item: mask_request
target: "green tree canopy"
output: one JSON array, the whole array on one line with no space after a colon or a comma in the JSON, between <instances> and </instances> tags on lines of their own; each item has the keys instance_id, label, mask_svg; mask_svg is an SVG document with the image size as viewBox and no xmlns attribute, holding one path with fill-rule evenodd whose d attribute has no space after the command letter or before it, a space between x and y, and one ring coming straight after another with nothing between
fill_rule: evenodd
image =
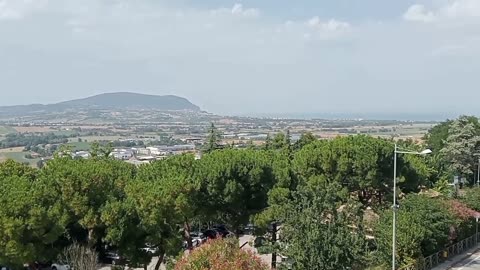
<instances>
[{"instance_id":1,"label":"green tree canopy","mask_svg":"<svg viewBox=\"0 0 480 270\"><path fill-rule=\"evenodd\" d=\"M283 254L293 261L293 269L331 270L338 269L355 269L361 265L366 248L362 224L362 212L356 203L347 200L345 191L335 182L330 183L321 177L313 177L308 184L299 188L289 206L285 208L284 219L281 230L281 240L283 248Z\"/></svg>"},{"instance_id":2,"label":"green tree canopy","mask_svg":"<svg viewBox=\"0 0 480 270\"><path fill-rule=\"evenodd\" d=\"M32 263L36 260L46 260L54 258L56 249L51 246L63 235L66 223L66 218L63 212L55 205L49 199L50 192L44 188L42 184L33 179L36 171L24 165L9 161L0 165L0 264L7 265L16 268L21 268L24 263Z\"/></svg>"},{"instance_id":3,"label":"green tree canopy","mask_svg":"<svg viewBox=\"0 0 480 270\"><path fill-rule=\"evenodd\" d=\"M397 213L397 224L396 229L397 235L397 239L396 243L397 247L397 264L401 267L406 267L414 265L417 260L434 253L446 246L449 242L449 235L451 226L455 223L454 218L441 198L431 198L424 195L411 194L399 202L400 207ZM374 228L374 232L378 249L377 257L382 264L386 265L390 265L392 254L392 219L393 215L391 210L385 210L381 215L380 219Z\"/></svg>"},{"instance_id":4,"label":"green tree canopy","mask_svg":"<svg viewBox=\"0 0 480 270\"><path fill-rule=\"evenodd\" d=\"M452 123L448 131L448 136L445 142L445 146L440 151L450 171L461 176L467 177L473 175L473 168L478 160L475 154L480 153L480 129L477 129L476 125L478 122L472 122L471 117L463 116L452 122Z\"/></svg>"}]
</instances>

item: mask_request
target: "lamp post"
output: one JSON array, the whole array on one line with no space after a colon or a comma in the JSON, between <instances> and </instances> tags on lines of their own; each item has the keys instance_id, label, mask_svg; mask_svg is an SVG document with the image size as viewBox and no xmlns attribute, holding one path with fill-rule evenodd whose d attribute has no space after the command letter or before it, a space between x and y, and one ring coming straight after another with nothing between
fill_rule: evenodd
<instances>
[{"instance_id":1,"label":"lamp post","mask_svg":"<svg viewBox=\"0 0 480 270\"><path fill-rule=\"evenodd\" d=\"M477 187L479 187L480 185L480 157L478 161L477 176Z\"/></svg>"},{"instance_id":2,"label":"lamp post","mask_svg":"<svg viewBox=\"0 0 480 270\"><path fill-rule=\"evenodd\" d=\"M478 244L478 237L479 239L478 234L478 227L479 217L477 214L476 219L476 230L475 239L475 243Z\"/></svg>"},{"instance_id":3,"label":"lamp post","mask_svg":"<svg viewBox=\"0 0 480 270\"><path fill-rule=\"evenodd\" d=\"M392 270L396 270L395 260L396 258L396 213L398 209L397 200L396 188L397 176L397 155L400 154L423 155L429 154L433 152L429 149L424 150L420 152L412 151L405 150L401 149L395 143L394 158L394 167L393 190L394 191L393 198L393 205L392 207L393 211L393 215L392 238Z\"/></svg>"}]
</instances>

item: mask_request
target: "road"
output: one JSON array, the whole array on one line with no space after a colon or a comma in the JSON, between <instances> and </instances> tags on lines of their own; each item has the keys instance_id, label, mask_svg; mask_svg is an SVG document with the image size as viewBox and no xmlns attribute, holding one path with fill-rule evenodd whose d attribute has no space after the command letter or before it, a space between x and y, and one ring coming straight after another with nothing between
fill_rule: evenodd
<instances>
[{"instance_id":1,"label":"road","mask_svg":"<svg viewBox=\"0 0 480 270\"><path fill-rule=\"evenodd\" d=\"M450 269L451 270L480 270L480 250L476 252L469 257L463 260Z\"/></svg>"}]
</instances>

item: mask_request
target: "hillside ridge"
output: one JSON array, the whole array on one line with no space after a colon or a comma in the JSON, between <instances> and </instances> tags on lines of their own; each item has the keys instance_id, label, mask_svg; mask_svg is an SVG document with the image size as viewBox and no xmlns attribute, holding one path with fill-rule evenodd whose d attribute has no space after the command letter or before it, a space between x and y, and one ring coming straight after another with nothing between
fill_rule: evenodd
<instances>
[{"instance_id":1,"label":"hillside ridge","mask_svg":"<svg viewBox=\"0 0 480 270\"><path fill-rule=\"evenodd\" d=\"M16 114L29 113L37 111L58 111L75 108L82 109L151 109L169 111L200 111L200 108L185 98L174 95L158 95L144 94L129 92L113 92L109 93L104 93L84 98L70 100L52 104L34 104L26 105L0 106L0 113Z\"/></svg>"}]
</instances>

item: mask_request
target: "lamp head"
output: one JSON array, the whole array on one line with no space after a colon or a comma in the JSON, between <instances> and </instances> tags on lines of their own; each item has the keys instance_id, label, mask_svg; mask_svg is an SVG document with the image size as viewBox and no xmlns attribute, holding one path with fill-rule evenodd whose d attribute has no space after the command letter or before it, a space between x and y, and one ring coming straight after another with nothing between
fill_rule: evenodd
<instances>
[{"instance_id":1,"label":"lamp head","mask_svg":"<svg viewBox=\"0 0 480 270\"><path fill-rule=\"evenodd\" d=\"M433 153L432 152L432 150L428 149L426 149L421 152L420 153L421 155L425 155Z\"/></svg>"}]
</instances>

